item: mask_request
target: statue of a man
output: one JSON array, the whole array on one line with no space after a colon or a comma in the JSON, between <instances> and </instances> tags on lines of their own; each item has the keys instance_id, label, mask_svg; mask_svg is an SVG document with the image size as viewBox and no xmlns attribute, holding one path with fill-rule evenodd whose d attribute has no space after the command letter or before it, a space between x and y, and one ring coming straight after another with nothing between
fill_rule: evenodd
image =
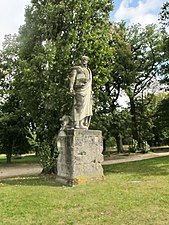
<instances>
[{"instance_id":1,"label":"statue of a man","mask_svg":"<svg viewBox=\"0 0 169 225\"><path fill-rule=\"evenodd\" d=\"M79 66L74 66L70 77L70 92L74 94L74 101L71 118L73 123L73 127L71 128L80 129L88 129L89 125L90 125L90 121L92 114L92 75L91 71L87 66L90 57L84 56L81 58L81 62Z\"/></svg>"}]
</instances>

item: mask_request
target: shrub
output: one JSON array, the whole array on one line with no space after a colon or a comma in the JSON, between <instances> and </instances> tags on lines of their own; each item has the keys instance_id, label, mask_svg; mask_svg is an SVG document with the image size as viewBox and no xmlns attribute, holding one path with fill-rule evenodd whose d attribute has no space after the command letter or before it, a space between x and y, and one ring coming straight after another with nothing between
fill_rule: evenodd
<instances>
[{"instance_id":1,"label":"shrub","mask_svg":"<svg viewBox=\"0 0 169 225\"><path fill-rule=\"evenodd\" d=\"M135 153L138 149L138 144L137 140L133 139L132 138L132 142L130 146L129 144L129 152Z\"/></svg>"},{"instance_id":2,"label":"shrub","mask_svg":"<svg viewBox=\"0 0 169 225\"><path fill-rule=\"evenodd\" d=\"M148 141L143 141L142 148L141 152L144 153L148 153L150 150L150 145L146 142Z\"/></svg>"},{"instance_id":3,"label":"shrub","mask_svg":"<svg viewBox=\"0 0 169 225\"><path fill-rule=\"evenodd\" d=\"M46 142L44 142L40 144L38 154L40 161L40 163L43 169L42 173L46 174L57 173L57 161L58 153L57 149L52 146L48 143Z\"/></svg>"}]
</instances>

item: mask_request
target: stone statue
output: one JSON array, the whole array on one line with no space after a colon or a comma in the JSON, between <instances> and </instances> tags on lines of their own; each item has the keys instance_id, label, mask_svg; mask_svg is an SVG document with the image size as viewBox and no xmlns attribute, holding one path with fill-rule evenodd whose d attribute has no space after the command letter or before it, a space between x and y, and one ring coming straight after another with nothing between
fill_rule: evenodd
<instances>
[{"instance_id":1,"label":"stone statue","mask_svg":"<svg viewBox=\"0 0 169 225\"><path fill-rule=\"evenodd\" d=\"M74 96L74 100L72 112L71 114L72 126L71 128L80 129L88 129L90 122L92 114L92 75L91 71L87 66L89 59L89 57L85 56L83 56L80 61L80 65L78 66L73 67L70 77L70 91Z\"/></svg>"},{"instance_id":2,"label":"stone statue","mask_svg":"<svg viewBox=\"0 0 169 225\"><path fill-rule=\"evenodd\" d=\"M89 59L87 56L83 56L80 61L80 65L73 67L70 76L70 92L72 93L73 101L73 105L71 109L71 113L68 115L64 115L60 120L62 125L58 135L56 139L56 144L59 154L57 160L57 181L62 184L70 186L78 185L96 181L103 180L104 176L103 172L102 163L104 159L102 154L103 148L103 143L102 132L98 130L88 130L92 114L92 75L91 71L87 66Z\"/></svg>"}]
</instances>

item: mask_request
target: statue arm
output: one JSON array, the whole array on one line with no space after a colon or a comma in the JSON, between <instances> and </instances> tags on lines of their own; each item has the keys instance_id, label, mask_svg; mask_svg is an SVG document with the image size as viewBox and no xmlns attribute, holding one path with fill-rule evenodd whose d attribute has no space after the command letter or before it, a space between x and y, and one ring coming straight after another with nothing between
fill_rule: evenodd
<instances>
[{"instance_id":1,"label":"statue arm","mask_svg":"<svg viewBox=\"0 0 169 225\"><path fill-rule=\"evenodd\" d=\"M76 69L73 69L71 74L70 77L70 92L73 92L74 88L74 85L77 72Z\"/></svg>"}]
</instances>

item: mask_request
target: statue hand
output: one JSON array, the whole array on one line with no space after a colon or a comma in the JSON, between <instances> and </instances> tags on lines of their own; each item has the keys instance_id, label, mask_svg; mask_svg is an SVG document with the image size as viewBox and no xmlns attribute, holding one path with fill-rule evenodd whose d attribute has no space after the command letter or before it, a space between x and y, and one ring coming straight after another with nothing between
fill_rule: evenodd
<instances>
[{"instance_id":1,"label":"statue hand","mask_svg":"<svg viewBox=\"0 0 169 225\"><path fill-rule=\"evenodd\" d=\"M74 94L74 89L72 88L70 88L70 93L73 94Z\"/></svg>"}]
</instances>

